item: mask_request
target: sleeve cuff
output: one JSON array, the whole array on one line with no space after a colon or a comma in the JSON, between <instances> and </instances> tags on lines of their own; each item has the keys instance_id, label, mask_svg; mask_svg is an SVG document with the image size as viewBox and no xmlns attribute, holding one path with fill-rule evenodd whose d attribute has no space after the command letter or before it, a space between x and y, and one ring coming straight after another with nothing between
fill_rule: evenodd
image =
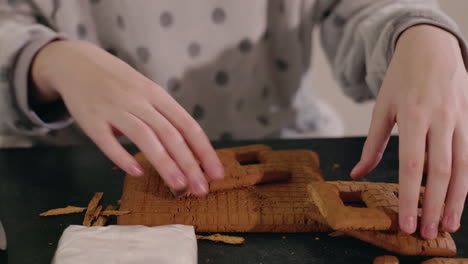
<instances>
[{"instance_id":1,"label":"sleeve cuff","mask_svg":"<svg viewBox=\"0 0 468 264\"><path fill-rule=\"evenodd\" d=\"M29 104L28 95L29 87L29 74L31 65L34 58L41 48L42 48L52 41L57 40L66 39L66 37L59 35L50 35L46 36L41 36L37 38L24 47L19 55L13 75L13 88L18 106L21 112L36 126L53 130L65 128L73 122L73 118L71 117L62 101L46 104L37 109L33 110Z\"/></svg>"},{"instance_id":2,"label":"sleeve cuff","mask_svg":"<svg viewBox=\"0 0 468 264\"><path fill-rule=\"evenodd\" d=\"M431 25L442 29L454 35L458 39L463 59L464 60L466 69L468 70L468 48L467 43L463 36L459 31L455 23L451 21L439 21L433 18L423 17L411 17L403 20L395 26L395 30L390 43L391 43L389 58L391 58L394 54L397 42L401 34L407 29L413 26L424 24Z\"/></svg>"}]
</instances>

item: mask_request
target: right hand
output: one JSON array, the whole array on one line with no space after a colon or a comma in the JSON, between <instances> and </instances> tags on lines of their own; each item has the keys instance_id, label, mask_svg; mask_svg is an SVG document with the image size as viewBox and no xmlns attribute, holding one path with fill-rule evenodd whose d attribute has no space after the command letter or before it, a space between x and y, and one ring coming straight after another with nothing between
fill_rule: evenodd
<instances>
[{"instance_id":1,"label":"right hand","mask_svg":"<svg viewBox=\"0 0 468 264\"><path fill-rule=\"evenodd\" d=\"M143 170L139 163L123 148L114 135L114 131L120 132L129 138L142 151L164 180L168 186L176 190L188 189L194 194L200 196L207 194L209 189L200 165L210 179L219 180L223 178L224 173L222 165L202 128L165 90L135 70L129 65L89 42L69 40L53 42L44 47L37 55L32 65L31 76L35 86L31 96L37 102L44 103L61 97L73 117L83 130L112 161L130 175L138 176L143 174Z\"/></svg>"}]
</instances>

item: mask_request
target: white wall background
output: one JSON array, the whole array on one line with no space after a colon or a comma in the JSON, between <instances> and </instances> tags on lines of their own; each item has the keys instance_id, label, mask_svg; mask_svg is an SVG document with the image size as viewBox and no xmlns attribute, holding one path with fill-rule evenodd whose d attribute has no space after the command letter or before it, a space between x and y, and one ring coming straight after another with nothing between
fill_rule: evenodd
<instances>
[{"instance_id":1,"label":"white wall background","mask_svg":"<svg viewBox=\"0 0 468 264\"><path fill-rule=\"evenodd\" d=\"M344 136L362 136L367 135L368 128L370 123L373 103L356 104L344 95L333 79L327 62L321 49L319 36L318 32L314 32L314 44L312 73L314 85L314 94L335 107L337 111L343 120L344 124ZM439 0L441 6L444 11L457 21L464 34L465 38L468 36L468 0Z\"/></svg>"}]
</instances>

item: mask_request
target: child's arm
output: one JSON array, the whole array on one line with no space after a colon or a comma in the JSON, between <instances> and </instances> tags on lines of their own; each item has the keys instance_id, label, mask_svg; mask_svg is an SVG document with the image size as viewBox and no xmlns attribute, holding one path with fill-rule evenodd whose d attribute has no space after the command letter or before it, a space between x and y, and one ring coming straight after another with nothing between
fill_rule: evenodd
<instances>
[{"instance_id":1,"label":"child's arm","mask_svg":"<svg viewBox=\"0 0 468 264\"><path fill-rule=\"evenodd\" d=\"M4 74L0 80L0 104L2 116L0 123L1 132L37 134L45 133L52 129L62 128L71 122L71 115L86 133L111 160L131 175L140 175L143 169L137 162L116 140L114 133L123 133L138 146L169 186L178 190L188 187L195 195L205 195L209 190L200 165L210 178L217 179L223 178L223 168L205 133L198 124L164 89L151 81L122 61L89 42L70 40L62 40L58 34L45 25L39 24L34 17L42 15L35 12L29 1L0 1L0 66ZM52 21L52 17L46 17L43 22ZM57 111L62 117L56 118Z\"/></svg>"},{"instance_id":2,"label":"child's arm","mask_svg":"<svg viewBox=\"0 0 468 264\"><path fill-rule=\"evenodd\" d=\"M320 30L322 46L331 65L334 78L338 81L345 94L357 102L367 101L376 98L395 50L397 40L401 33L412 26L420 24L427 24L436 26L450 32L459 38L464 51L467 51L465 42L455 22L438 8L437 0L319 0L318 9L320 21Z\"/></svg>"},{"instance_id":3,"label":"child's arm","mask_svg":"<svg viewBox=\"0 0 468 264\"><path fill-rule=\"evenodd\" d=\"M417 225L418 194L421 183L425 148L429 150L429 170L421 226L421 233L424 238L430 239L436 237L443 202L446 202L442 224L443 229L454 232L458 227L468 188L468 178L463 172L466 165L468 135L465 118L468 114L468 92L468 78L463 59L466 54L466 45L454 22L437 8L436 1L420 0L408 1L404 0L384 1L367 0L353 1L321 1L323 10L322 31L324 47L333 67L335 78L339 80L345 92L358 101L377 97L371 128L360 161L351 174L354 178L360 178L372 170L380 161L393 126L397 123L399 129L400 147L400 167L399 171L400 191L400 226L403 231L410 233L415 232Z\"/></svg>"},{"instance_id":4,"label":"child's arm","mask_svg":"<svg viewBox=\"0 0 468 264\"><path fill-rule=\"evenodd\" d=\"M141 150L171 188L178 190L188 187L195 195L205 195L208 191L208 186L198 162L211 179L221 179L223 175L223 167L202 128L164 89L136 71L129 65L89 42L68 40L53 42L44 47L35 57L31 70L32 81L35 85L35 97L42 102L61 96L68 110L83 130L112 161L131 175L141 175L142 169L135 159L121 146L114 136L115 132L123 133Z\"/></svg>"},{"instance_id":5,"label":"child's arm","mask_svg":"<svg viewBox=\"0 0 468 264\"><path fill-rule=\"evenodd\" d=\"M56 114L55 116L44 113L40 113L33 111L29 104L27 87L29 66L30 61L27 61L27 58L31 59L37 49L49 42L62 37L48 27L38 23L35 18L39 15L33 7L26 1L12 1L0 0L0 111L1 115L0 122L0 134L13 134L36 135L46 134L52 129L58 129L63 128L71 123L71 119L61 101L55 101L47 104L47 108Z\"/></svg>"},{"instance_id":6,"label":"child's arm","mask_svg":"<svg viewBox=\"0 0 468 264\"><path fill-rule=\"evenodd\" d=\"M416 230L417 222L418 192L421 184L425 150L428 149L428 172L421 225L421 233L424 238L431 239L436 237L441 213L443 214L442 227L445 231L455 232L459 227L468 188L468 178L466 174L468 150L468 132L466 118L468 114L468 77L460 48L459 41L447 31L428 25L419 25L406 30L400 37L392 60L384 80L374 108L373 118L361 159L352 173L353 178L362 177L377 165L385 148L392 127L397 124L399 132L399 150L400 212L399 216L401 229L411 234Z\"/></svg>"}]
</instances>

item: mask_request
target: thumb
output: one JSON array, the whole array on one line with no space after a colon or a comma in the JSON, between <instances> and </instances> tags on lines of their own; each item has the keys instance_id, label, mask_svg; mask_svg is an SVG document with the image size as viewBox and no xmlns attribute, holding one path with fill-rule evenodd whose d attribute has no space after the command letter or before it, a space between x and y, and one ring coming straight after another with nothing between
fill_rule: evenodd
<instances>
[{"instance_id":1,"label":"thumb","mask_svg":"<svg viewBox=\"0 0 468 264\"><path fill-rule=\"evenodd\" d=\"M394 116L386 105L377 100L373 110L372 119L368 135L363 148L360 161L355 166L351 172L351 176L353 179L357 179L361 178L371 171L377 166L381 159L388 142L392 129L395 123L395 119Z\"/></svg>"}]
</instances>

